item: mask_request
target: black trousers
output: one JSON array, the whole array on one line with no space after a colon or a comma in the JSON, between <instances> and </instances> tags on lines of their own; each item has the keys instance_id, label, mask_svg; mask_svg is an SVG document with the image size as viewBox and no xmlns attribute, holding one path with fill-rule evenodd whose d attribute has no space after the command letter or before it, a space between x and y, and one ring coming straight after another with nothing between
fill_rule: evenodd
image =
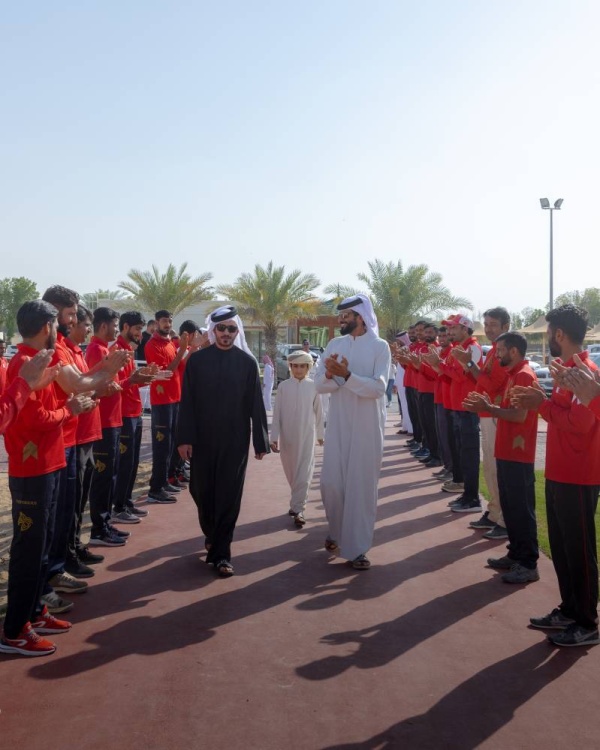
<instances>
[{"instance_id":1,"label":"black trousers","mask_svg":"<svg viewBox=\"0 0 600 750\"><path fill-rule=\"evenodd\" d=\"M142 431L143 425L141 416L137 417L123 417L123 424L121 429L119 449L120 453L114 501L114 511L118 513L133 505L131 498L137 475L142 437Z\"/></svg>"},{"instance_id":2,"label":"black trousers","mask_svg":"<svg viewBox=\"0 0 600 750\"><path fill-rule=\"evenodd\" d=\"M60 484L56 507L56 514L53 538L49 556L47 579L51 578L58 573L64 572L64 567L67 556L70 529L72 524L76 499L76 448L73 446L65 449L66 467L60 471ZM48 585L44 593L48 593L51 589Z\"/></svg>"},{"instance_id":3,"label":"black trousers","mask_svg":"<svg viewBox=\"0 0 600 750\"><path fill-rule=\"evenodd\" d=\"M413 429L413 439L422 444L423 438L423 430L420 421L418 405L418 391L412 387L406 387L405 390L409 414Z\"/></svg>"},{"instance_id":4,"label":"black trousers","mask_svg":"<svg viewBox=\"0 0 600 750\"><path fill-rule=\"evenodd\" d=\"M464 485L464 500L475 500L479 498L480 435L479 428L479 416L470 412L458 411L453 411L453 421L454 434Z\"/></svg>"},{"instance_id":5,"label":"black trousers","mask_svg":"<svg viewBox=\"0 0 600 750\"><path fill-rule=\"evenodd\" d=\"M217 562L231 559L231 545L240 509L248 457L248 449L243 454L229 450L227 444L221 447L213 446L202 449L194 448L190 465L190 492L198 510L199 523L207 541L211 546L207 556L207 562Z\"/></svg>"},{"instance_id":6,"label":"black trousers","mask_svg":"<svg viewBox=\"0 0 600 750\"><path fill-rule=\"evenodd\" d=\"M45 585L48 566L49 554L54 532L54 525L60 481L60 470L44 475L22 478L8 476L12 502L13 537L10 550L8 590L8 603L4 627L5 636L10 639L16 638L25 624L33 620L41 610L40 598Z\"/></svg>"},{"instance_id":7,"label":"black trousers","mask_svg":"<svg viewBox=\"0 0 600 750\"><path fill-rule=\"evenodd\" d=\"M439 450L436 427L434 394L421 392L419 395L419 401L422 426L425 436L426 446L430 453L431 458L439 459Z\"/></svg>"},{"instance_id":8,"label":"black trousers","mask_svg":"<svg viewBox=\"0 0 600 750\"><path fill-rule=\"evenodd\" d=\"M74 513L69 535L67 555L67 560L72 563L76 563L78 551L84 546L80 539L83 517L89 497L92 477L94 469L93 450L94 443L90 442L76 446L76 495Z\"/></svg>"},{"instance_id":9,"label":"black trousers","mask_svg":"<svg viewBox=\"0 0 600 750\"><path fill-rule=\"evenodd\" d=\"M448 445L449 443L452 459L452 466L453 482L458 483L464 482L461 460L457 442L454 424L456 412L450 409L446 409L447 427L448 433Z\"/></svg>"},{"instance_id":10,"label":"black trousers","mask_svg":"<svg viewBox=\"0 0 600 750\"><path fill-rule=\"evenodd\" d=\"M555 482L547 479L545 489L549 539L553 565L557 575L561 598L560 608L564 615L574 620L584 628L593 629L597 627L598 581L598 567L596 546L595 515L598 502L599 486L578 485Z\"/></svg>"},{"instance_id":11,"label":"black trousers","mask_svg":"<svg viewBox=\"0 0 600 750\"><path fill-rule=\"evenodd\" d=\"M157 492L168 483L168 479L176 474L181 463L175 443L175 439L179 407L179 403L155 405L151 407L152 451L152 472L150 482L150 492Z\"/></svg>"},{"instance_id":12,"label":"black trousers","mask_svg":"<svg viewBox=\"0 0 600 750\"><path fill-rule=\"evenodd\" d=\"M435 412L435 421L440 457L443 462L444 468L448 471L452 471L453 465L453 457L449 438L450 432L448 424L448 412L442 403L434 404Z\"/></svg>"},{"instance_id":13,"label":"black trousers","mask_svg":"<svg viewBox=\"0 0 600 750\"><path fill-rule=\"evenodd\" d=\"M110 520L113 497L114 498L119 459L119 445L120 427L102 428L102 439L94 443L93 451L94 467L90 490L90 512L92 523L92 534L96 535L104 532Z\"/></svg>"},{"instance_id":14,"label":"black trousers","mask_svg":"<svg viewBox=\"0 0 600 750\"><path fill-rule=\"evenodd\" d=\"M499 494L502 512L509 538L508 551L508 556L526 568L536 569L539 554L535 508L535 481L534 464L496 459Z\"/></svg>"}]
</instances>

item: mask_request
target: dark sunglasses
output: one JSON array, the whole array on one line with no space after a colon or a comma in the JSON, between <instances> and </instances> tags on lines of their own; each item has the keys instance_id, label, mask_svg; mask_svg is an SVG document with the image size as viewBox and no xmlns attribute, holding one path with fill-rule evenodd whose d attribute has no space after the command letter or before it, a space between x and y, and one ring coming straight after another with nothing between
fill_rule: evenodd
<instances>
[{"instance_id":1,"label":"dark sunglasses","mask_svg":"<svg viewBox=\"0 0 600 750\"><path fill-rule=\"evenodd\" d=\"M238 330L237 326L231 325L220 324L216 324L216 327L215 325L216 330L220 332L224 332L226 331L232 334L237 332Z\"/></svg>"}]
</instances>

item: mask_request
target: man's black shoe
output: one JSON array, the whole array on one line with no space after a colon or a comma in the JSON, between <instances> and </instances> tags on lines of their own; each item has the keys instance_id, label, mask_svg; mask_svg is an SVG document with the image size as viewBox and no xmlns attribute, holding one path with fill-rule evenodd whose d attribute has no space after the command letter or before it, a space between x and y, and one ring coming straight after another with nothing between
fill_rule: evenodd
<instances>
[{"instance_id":1,"label":"man's black shoe","mask_svg":"<svg viewBox=\"0 0 600 750\"><path fill-rule=\"evenodd\" d=\"M91 552L87 546L83 546L85 547L78 548L76 552L79 561L85 565L91 565L98 564L104 561L104 556L102 555Z\"/></svg>"}]
</instances>

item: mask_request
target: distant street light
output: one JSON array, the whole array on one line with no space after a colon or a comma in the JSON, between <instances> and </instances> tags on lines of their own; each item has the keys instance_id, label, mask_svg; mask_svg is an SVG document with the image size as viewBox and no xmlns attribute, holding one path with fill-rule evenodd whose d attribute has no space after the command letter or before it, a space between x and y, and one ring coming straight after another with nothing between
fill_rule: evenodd
<instances>
[{"instance_id":1,"label":"distant street light","mask_svg":"<svg viewBox=\"0 0 600 750\"><path fill-rule=\"evenodd\" d=\"M553 210L560 210L563 202L562 198L555 201L553 206L550 205L550 201L546 198L541 198L540 201L541 208L550 212L550 252L549 275L549 310L553 309L554 302L553 285Z\"/></svg>"}]
</instances>

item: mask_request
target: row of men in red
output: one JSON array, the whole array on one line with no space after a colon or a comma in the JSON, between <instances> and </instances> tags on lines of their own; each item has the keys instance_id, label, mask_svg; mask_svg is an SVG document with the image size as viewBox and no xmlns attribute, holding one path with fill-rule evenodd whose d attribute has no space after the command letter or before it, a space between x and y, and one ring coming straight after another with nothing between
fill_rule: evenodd
<instances>
[{"instance_id":1,"label":"row of men in red","mask_svg":"<svg viewBox=\"0 0 600 750\"><path fill-rule=\"evenodd\" d=\"M40 349L55 349L56 381L31 395L6 432L5 441L9 459L9 484L13 507L13 535L9 567L8 604L0 651L30 656L53 654L55 645L40 635L69 631L71 624L53 616L74 606L59 595L63 592L80 593L88 588L85 579L95 575L90 565L104 560L80 542L81 521L88 493L93 526L91 543L112 546L123 545L130 534L113 526L113 504L125 495L124 508L130 503L137 523L148 511L133 508L130 492L135 480L141 435L141 404L138 387L155 379L158 367L136 370L131 353L140 336L145 319L137 312L119 314L108 308L98 308L92 316L72 290L57 286L45 291L44 300L25 303L18 312L17 325L23 341L8 367L7 382L18 381L23 363ZM110 467L105 451L108 436L117 437L119 457L124 456L120 473L118 459ZM93 321L94 335L84 358L80 346L89 334ZM117 343L108 351L119 327L121 332Z\"/></svg>"}]
</instances>

